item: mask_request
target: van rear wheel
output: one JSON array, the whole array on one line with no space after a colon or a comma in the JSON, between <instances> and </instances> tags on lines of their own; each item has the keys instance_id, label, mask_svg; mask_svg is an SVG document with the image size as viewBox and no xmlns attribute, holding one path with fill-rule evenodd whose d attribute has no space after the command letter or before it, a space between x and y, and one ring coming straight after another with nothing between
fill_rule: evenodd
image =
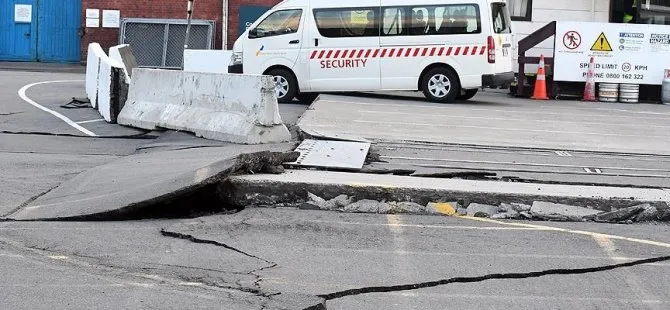
<instances>
[{"instance_id":1,"label":"van rear wheel","mask_svg":"<svg viewBox=\"0 0 670 310\"><path fill-rule=\"evenodd\" d=\"M424 76L421 84L424 95L427 99L433 102L444 103L452 102L460 93L460 84L458 80L458 76L451 69L440 67L429 70Z\"/></svg>"},{"instance_id":2,"label":"van rear wheel","mask_svg":"<svg viewBox=\"0 0 670 310\"><path fill-rule=\"evenodd\" d=\"M290 103L296 96L298 92L297 89L297 81L294 75L289 71L285 69L273 69L266 74L272 76L275 83L275 89L277 94L277 98L279 103Z\"/></svg>"}]
</instances>

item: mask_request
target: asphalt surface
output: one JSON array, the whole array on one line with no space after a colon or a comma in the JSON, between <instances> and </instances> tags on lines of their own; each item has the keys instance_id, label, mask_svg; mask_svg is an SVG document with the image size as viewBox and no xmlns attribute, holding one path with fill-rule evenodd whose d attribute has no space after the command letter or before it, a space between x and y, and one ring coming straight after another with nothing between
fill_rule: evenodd
<instances>
[{"instance_id":1,"label":"asphalt surface","mask_svg":"<svg viewBox=\"0 0 670 310\"><path fill-rule=\"evenodd\" d=\"M670 110L666 105L585 103L569 101L557 101L541 102L510 97L501 92L483 92L474 97L472 101L441 105L429 103L412 93L392 96L381 94L359 94L348 96L324 96L309 109L298 124L301 129L332 134L356 136L374 141L373 149L381 155L381 161L366 167L374 172L393 171L424 176L455 176L478 179L493 179L510 181L561 183L582 185L608 185L664 188L670 186L670 150L667 143L670 115Z\"/></svg>"},{"instance_id":2,"label":"asphalt surface","mask_svg":"<svg viewBox=\"0 0 670 310\"><path fill-rule=\"evenodd\" d=\"M370 286L389 286L454 278L560 269L566 272L576 268L591 268L670 254L670 234L667 225L605 225L590 223L483 222L472 219L439 217L345 214L287 209L248 209L236 214L208 216L194 219L111 222L0 222L0 309L112 309L127 308L150 309L301 309L321 302L315 296ZM153 132L138 139L139 131L98 121L99 115L91 109L67 109L60 107L74 97L83 97L83 82L64 82L36 85L27 89L26 96L44 108L59 113L100 137L92 137L20 98L17 91L32 83L61 80L84 80L81 74L11 72L0 72L0 176L0 211L2 215L21 209L51 190L94 168L119 162L141 152L145 156L195 150L192 160L215 158L217 148L225 148L226 144L199 139L185 133ZM531 278L498 280L347 296L327 301L328 309L498 309L502 308L663 309L670 307L668 298L670 262L659 262L622 269ZM284 121L291 127L307 106L298 104L280 106ZM382 153L389 162L403 156L425 156L408 152L414 144L399 152ZM441 157L443 150L434 150L427 155L443 159L463 157ZM482 153L460 148L457 153L478 156ZM331 122L325 116L322 128ZM331 118L336 121L340 116L336 113ZM385 147L393 148L391 140Z\"/></svg>"}]
</instances>

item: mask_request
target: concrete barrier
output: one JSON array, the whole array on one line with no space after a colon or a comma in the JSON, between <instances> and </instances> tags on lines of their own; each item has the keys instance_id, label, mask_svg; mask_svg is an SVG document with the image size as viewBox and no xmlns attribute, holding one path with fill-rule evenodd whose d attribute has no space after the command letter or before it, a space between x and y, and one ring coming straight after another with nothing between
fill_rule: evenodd
<instances>
[{"instance_id":1,"label":"concrete barrier","mask_svg":"<svg viewBox=\"0 0 670 310\"><path fill-rule=\"evenodd\" d=\"M100 67L98 77L98 93L97 108L100 114L107 122L114 123L116 122L116 118L120 111L121 107L120 92L121 84L127 84L125 81L123 66L122 64L106 56L100 58Z\"/></svg>"},{"instance_id":2,"label":"concrete barrier","mask_svg":"<svg viewBox=\"0 0 670 310\"><path fill-rule=\"evenodd\" d=\"M88 47L87 55L86 78L85 87L87 96L93 108L97 108L98 92L98 79L100 63L101 58L105 57L105 52L98 43L90 43Z\"/></svg>"},{"instance_id":3,"label":"concrete barrier","mask_svg":"<svg viewBox=\"0 0 670 310\"><path fill-rule=\"evenodd\" d=\"M186 49L184 53L184 71L193 72L197 72L220 73L224 74L228 73L228 69L233 51L227 50L190 50Z\"/></svg>"},{"instance_id":4,"label":"concrete barrier","mask_svg":"<svg viewBox=\"0 0 670 310\"><path fill-rule=\"evenodd\" d=\"M256 75L221 74L138 68L134 70L129 90L128 99L118 118L120 124L151 130L163 128L192 132L201 137L228 142L247 144L273 143L290 141L290 134L279 114L274 84L271 77Z\"/></svg>"},{"instance_id":5,"label":"concrete barrier","mask_svg":"<svg viewBox=\"0 0 670 310\"><path fill-rule=\"evenodd\" d=\"M122 65L127 83L130 83L130 79L132 75L132 70L138 67L137 61L132 51L132 48L127 44L122 44L110 48L109 53L109 57Z\"/></svg>"}]
</instances>

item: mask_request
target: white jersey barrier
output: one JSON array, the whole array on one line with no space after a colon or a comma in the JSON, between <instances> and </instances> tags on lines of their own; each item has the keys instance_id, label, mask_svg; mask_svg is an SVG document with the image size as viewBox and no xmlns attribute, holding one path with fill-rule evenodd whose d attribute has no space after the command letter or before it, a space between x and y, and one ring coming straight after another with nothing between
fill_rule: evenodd
<instances>
[{"instance_id":1,"label":"white jersey barrier","mask_svg":"<svg viewBox=\"0 0 670 310\"><path fill-rule=\"evenodd\" d=\"M162 128L192 132L203 138L246 144L276 143L290 141L290 133L280 118L274 83L271 77L257 75L223 74L138 68L134 70L126 103L118 118L120 124L151 130Z\"/></svg>"},{"instance_id":2,"label":"white jersey barrier","mask_svg":"<svg viewBox=\"0 0 670 310\"><path fill-rule=\"evenodd\" d=\"M194 50L188 49L184 51L184 71L193 72L199 72L220 73L224 74L228 73L228 66L230 62L232 54L232 51L228 50Z\"/></svg>"},{"instance_id":3,"label":"white jersey barrier","mask_svg":"<svg viewBox=\"0 0 670 310\"><path fill-rule=\"evenodd\" d=\"M128 85L130 81L130 76L128 69L127 59L134 59L128 45L115 46L110 49L110 54L115 57L108 57L107 55L98 43L90 43L88 51L86 77L86 94L93 108L97 109L101 116L108 122L114 123L125 101Z\"/></svg>"}]
</instances>

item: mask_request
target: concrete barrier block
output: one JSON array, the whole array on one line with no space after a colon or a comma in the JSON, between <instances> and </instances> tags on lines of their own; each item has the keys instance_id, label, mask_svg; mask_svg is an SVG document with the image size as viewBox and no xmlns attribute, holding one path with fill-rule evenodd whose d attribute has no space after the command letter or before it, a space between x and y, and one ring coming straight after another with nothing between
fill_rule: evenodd
<instances>
[{"instance_id":1,"label":"concrete barrier block","mask_svg":"<svg viewBox=\"0 0 670 310\"><path fill-rule=\"evenodd\" d=\"M120 110L119 105L120 100L119 93L120 84L125 82L122 64L106 56L100 59L100 66L98 78L98 103L97 108L101 116L108 122L112 123L116 122L116 118Z\"/></svg>"},{"instance_id":2,"label":"concrete barrier block","mask_svg":"<svg viewBox=\"0 0 670 310\"><path fill-rule=\"evenodd\" d=\"M227 74L232 54L232 51L228 50L193 50L187 49L184 53L184 71L191 72L203 72Z\"/></svg>"},{"instance_id":3,"label":"concrete barrier block","mask_svg":"<svg viewBox=\"0 0 670 310\"><path fill-rule=\"evenodd\" d=\"M98 94L98 78L100 63L100 59L104 57L105 55L104 51L99 44L94 42L94 43L89 44L87 54L86 79L85 86L87 97L90 101L93 108L97 108Z\"/></svg>"},{"instance_id":4,"label":"concrete barrier block","mask_svg":"<svg viewBox=\"0 0 670 310\"><path fill-rule=\"evenodd\" d=\"M216 140L247 144L271 143L289 141L290 135L279 114L274 84L271 77L255 75L221 74L138 68L134 70L129 89L128 99L118 118L118 123L150 130L163 128L193 132L198 136Z\"/></svg>"},{"instance_id":5,"label":"concrete barrier block","mask_svg":"<svg viewBox=\"0 0 670 310\"><path fill-rule=\"evenodd\" d=\"M132 51L132 48L127 44L122 44L110 48L109 53L109 57L114 60L121 64L124 72L125 78L127 83L130 83L130 79L132 75L132 70L138 67L137 61Z\"/></svg>"}]
</instances>

